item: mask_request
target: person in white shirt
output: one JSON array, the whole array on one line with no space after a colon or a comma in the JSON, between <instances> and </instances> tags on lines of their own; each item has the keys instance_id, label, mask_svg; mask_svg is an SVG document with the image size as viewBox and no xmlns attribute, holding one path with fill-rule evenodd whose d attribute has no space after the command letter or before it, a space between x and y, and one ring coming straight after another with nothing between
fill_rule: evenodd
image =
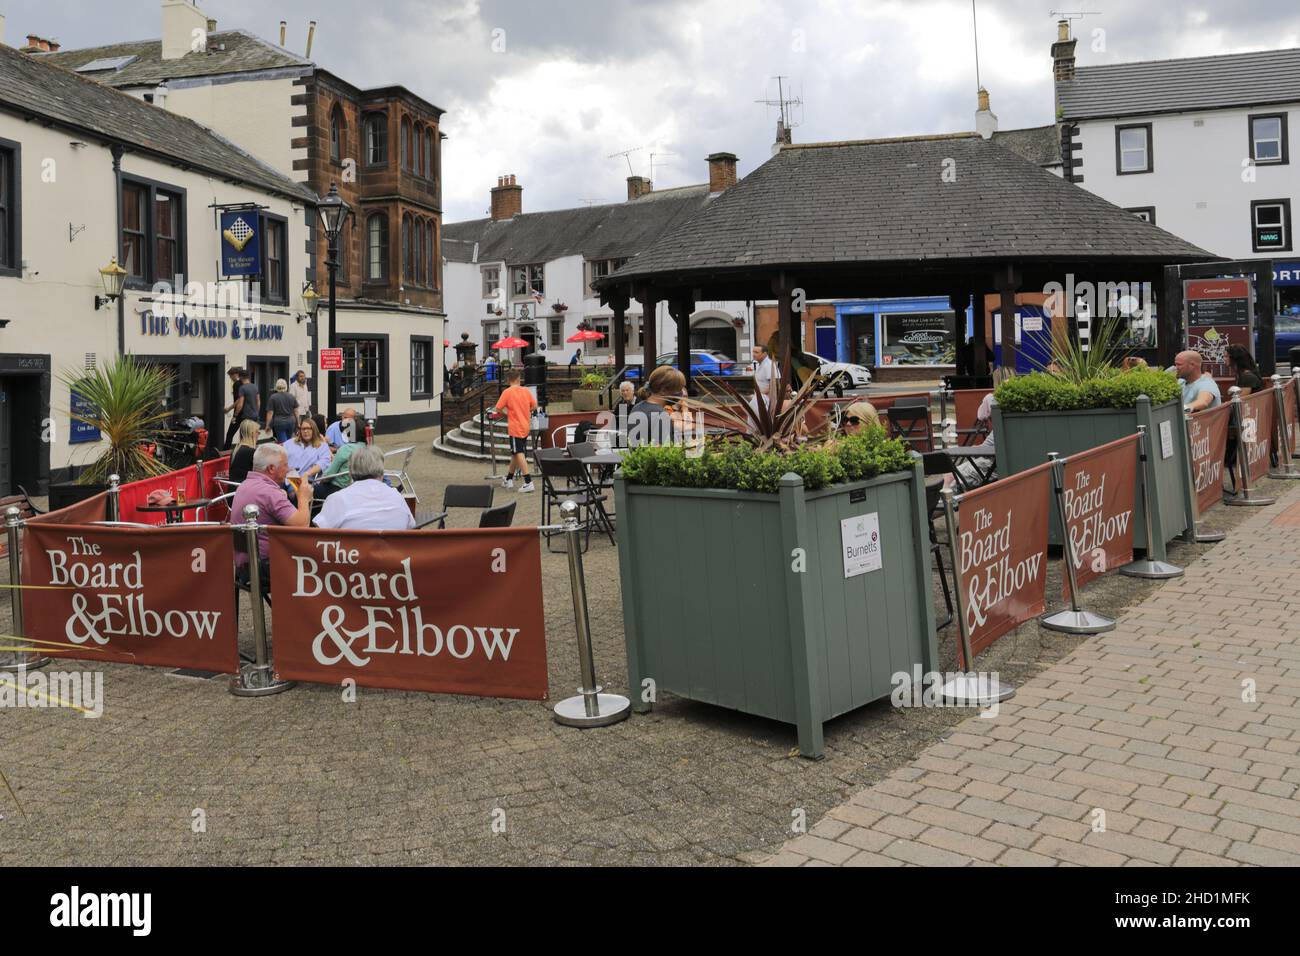
<instances>
[{"instance_id":1,"label":"person in white shirt","mask_svg":"<svg viewBox=\"0 0 1300 956\"><path fill-rule=\"evenodd\" d=\"M779 373L773 360L764 345L755 345L753 350L754 366L754 394L748 403L756 412L758 408L757 402L760 395L769 409L775 406L776 384L779 380Z\"/></svg>"},{"instance_id":2,"label":"person in white shirt","mask_svg":"<svg viewBox=\"0 0 1300 956\"><path fill-rule=\"evenodd\" d=\"M383 482L384 458L382 450L377 446L363 446L353 452L348 463L352 484L329 495L314 522L320 528L381 530L409 530L415 528L415 521L406 500L401 493Z\"/></svg>"}]
</instances>

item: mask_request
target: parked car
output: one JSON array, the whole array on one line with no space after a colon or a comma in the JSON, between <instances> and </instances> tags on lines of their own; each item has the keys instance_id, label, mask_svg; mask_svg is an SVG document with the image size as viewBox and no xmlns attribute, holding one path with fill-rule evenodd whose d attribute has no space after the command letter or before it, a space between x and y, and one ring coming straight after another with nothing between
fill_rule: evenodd
<instances>
[{"instance_id":1,"label":"parked car","mask_svg":"<svg viewBox=\"0 0 1300 956\"><path fill-rule=\"evenodd\" d=\"M738 374L735 360L720 352L709 350L691 350L691 375L728 376ZM678 367L678 355L674 352L661 354L656 360L656 366L667 366ZM634 367L628 370L626 377L630 379L639 377L639 369Z\"/></svg>"},{"instance_id":2,"label":"parked car","mask_svg":"<svg viewBox=\"0 0 1300 956\"><path fill-rule=\"evenodd\" d=\"M1300 314L1288 313L1275 316L1275 352L1276 360L1279 364L1291 362L1289 356L1292 349L1300 348Z\"/></svg>"},{"instance_id":3,"label":"parked car","mask_svg":"<svg viewBox=\"0 0 1300 956\"><path fill-rule=\"evenodd\" d=\"M821 359L820 373L824 376L830 377L837 373L843 373L844 383L845 388L858 388L870 385L872 381L872 375L869 369L861 365L851 363L839 362Z\"/></svg>"}]
</instances>

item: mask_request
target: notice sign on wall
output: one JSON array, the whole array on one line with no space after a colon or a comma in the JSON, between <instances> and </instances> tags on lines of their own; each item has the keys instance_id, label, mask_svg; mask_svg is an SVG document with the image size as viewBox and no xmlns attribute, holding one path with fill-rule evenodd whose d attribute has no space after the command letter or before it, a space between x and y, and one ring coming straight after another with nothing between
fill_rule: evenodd
<instances>
[{"instance_id":1,"label":"notice sign on wall","mask_svg":"<svg viewBox=\"0 0 1300 956\"><path fill-rule=\"evenodd\" d=\"M879 529L878 513L871 513L841 520L841 531L843 551L844 575L846 579L881 569L883 563Z\"/></svg>"}]
</instances>

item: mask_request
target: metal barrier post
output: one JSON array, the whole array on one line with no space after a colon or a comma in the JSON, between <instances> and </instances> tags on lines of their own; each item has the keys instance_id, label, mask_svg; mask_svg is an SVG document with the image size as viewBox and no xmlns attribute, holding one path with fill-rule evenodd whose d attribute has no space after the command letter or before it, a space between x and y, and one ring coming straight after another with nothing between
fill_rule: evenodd
<instances>
[{"instance_id":1,"label":"metal barrier post","mask_svg":"<svg viewBox=\"0 0 1300 956\"><path fill-rule=\"evenodd\" d=\"M0 636L0 642L7 643L14 641L16 646L26 646L21 585L21 552L19 536L22 524L21 513L17 507L9 507L6 512L6 524L12 617L11 635ZM34 650L0 650L0 669L34 669L49 664L50 658Z\"/></svg>"},{"instance_id":2,"label":"metal barrier post","mask_svg":"<svg viewBox=\"0 0 1300 956\"><path fill-rule=\"evenodd\" d=\"M1192 517L1190 525L1183 534L1183 540L1188 543L1216 543L1225 540L1227 536L1225 532L1206 532L1199 530L1197 516ZM1186 416L1185 421L1185 436L1187 451L1185 458L1188 487L1193 500L1192 511L1196 512L1200 509L1196 499L1195 480L1191 460L1191 439L1190 434L1191 416Z\"/></svg>"},{"instance_id":3,"label":"metal barrier post","mask_svg":"<svg viewBox=\"0 0 1300 956\"><path fill-rule=\"evenodd\" d=\"M116 474L109 475L109 484L107 502L107 513L108 520L115 521L121 520L120 515L120 477Z\"/></svg>"},{"instance_id":4,"label":"metal barrier post","mask_svg":"<svg viewBox=\"0 0 1300 956\"><path fill-rule=\"evenodd\" d=\"M1145 523L1147 556L1152 552L1154 536L1151 513L1150 499L1147 482L1147 469L1148 455L1146 425L1138 425L1139 441L1139 480ZM1129 576L1151 579L1167 579L1184 575L1184 569L1170 563L1146 558L1137 560L1120 568L1120 573Z\"/></svg>"},{"instance_id":5,"label":"metal barrier post","mask_svg":"<svg viewBox=\"0 0 1300 956\"><path fill-rule=\"evenodd\" d=\"M263 601L258 539L259 525L257 519L260 509L255 505L249 505L244 508L245 525L240 526L246 535L246 551L249 557L250 598L253 627L255 661L242 666L238 675L231 680L229 691L235 696L248 697L259 697L277 694L296 686L294 681L283 681L276 677L268 655L265 616Z\"/></svg>"},{"instance_id":6,"label":"metal barrier post","mask_svg":"<svg viewBox=\"0 0 1300 956\"><path fill-rule=\"evenodd\" d=\"M566 500L560 507L564 520L575 622L577 631L579 658L582 686L578 688L578 695L558 702L554 709L555 720L562 725L584 728L607 726L627 718L630 713L630 701L621 695L603 694L596 681L593 650L580 543L580 525L577 517L578 506L573 500Z\"/></svg>"},{"instance_id":7,"label":"metal barrier post","mask_svg":"<svg viewBox=\"0 0 1300 956\"><path fill-rule=\"evenodd\" d=\"M974 672L974 659L971 649L969 629L961 594L959 557L956 552L957 532L953 491L947 487L942 491L950 556L954 573L953 597L959 626L960 645L966 672L955 675L941 687L942 699L946 702L984 707L1010 698L1015 695L1015 688L992 678L982 678Z\"/></svg>"},{"instance_id":8,"label":"metal barrier post","mask_svg":"<svg viewBox=\"0 0 1300 956\"><path fill-rule=\"evenodd\" d=\"M1233 406L1233 415L1237 433L1236 463L1239 475L1239 493L1225 502L1225 505L1243 507L1257 507L1271 505L1277 500L1271 497L1257 497L1253 495L1250 487L1249 470L1245 445L1240 388L1234 385L1230 390L1230 400Z\"/></svg>"},{"instance_id":9,"label":"metal barrier post","mask_svg":"<svg viewBox=\"0 0 1300 956\"><path fill-rule=\"evenodd\" d=\"M1067 515L1064 503L1064 460L1055 452L1051 452L1054 495L1062 531L1062 548L1070 597L1070 608L1040 617L1040 626L1050 630L1073 634L1096 634L1113 630L1116 626L1115 620L1079 608L1076 560L1073 540L1069 534Z\"/></svg>"},{"instance_id":10,"label":"metal barrier post","mask_svg":"<svg viewBox=\"0 0 1300 956\"><path fill-rule=\"evenodd\" d=\"M1280 440L1276 453L1279 465L1268 473L1268 477L1274 479L1300 479L1300 472L1292 462L1291 429L1286 420L1286 407L1281 384L1281 376L1274 374L1271 378L1275 399L1277 427L1276 432Z\"/></svg>"}]
</instances>

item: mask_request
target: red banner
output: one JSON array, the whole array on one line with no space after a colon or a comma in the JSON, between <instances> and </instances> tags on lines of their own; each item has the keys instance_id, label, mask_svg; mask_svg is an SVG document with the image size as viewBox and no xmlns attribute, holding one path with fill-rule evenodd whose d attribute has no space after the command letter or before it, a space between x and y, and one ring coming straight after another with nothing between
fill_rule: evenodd
<instances>
[{"instance_id":1,"label":"red banner","mask_svg":"<svg viewBox=\"0 0 1300 956\"><path fill-rule=\"evenodd\" d=\"M183 489L188 499L214 498L224 493L222 487L216 484L215 478L219 475L224 477L229 472L229 456L224 457L203 463L204 481L199 480L197 466L190 466L158 476L130 482L121 486L119 490L119 520L136 523L160 525L165 523L166 515L160 512L140 512L137 507L147 504L149 492L161 489L176 493ZM215 510L208 517L212 520L223 520L227 515L222 502L220 515ZM195 520L196 510L188 510L184 512L187 523Z\"/></svg>"},{"instance_id":2,"label":"red banner","mask_svg":"<svg viewBox=\"0 0 1300 956\"><path fill-rule=\"evenodd\" d=\"M1105 573L1133 560L1133 539L1138 435L1134 434L1065 459L1062 500L1075 568L1076 583L1080 587ZM1069 599L1069 582L1067 574L1062 584L1064 598Z\"/></svg>"},{"instance_id":3,"label":"red banner","mask_svg":"<svg viewBox=\"0 0 1300 956\"><path fill-rule=\"evenodd\" d=\"M23 548L23 602L27 636L45 642L39 649L53 656L235 673L239 664L233 588L233 548L230 530L224 528L175 526L149 530L46 523L29 526Z\"/></svg>"},{"instance_id":4,"label":"red banner","mask_svg":"<svg viewBox=\"0 0 1300 956\"><path fill-rule=\"evenodd\" d=\"M105 491L60 509L43 514L34 515L24 520L26 525L41 524L57 525L62 524L82 524L107 520L107 505L108 493Z\"/></svg>"},{"instance_id":5,"label":"red banner","mask_svg":"<svg viewBox=\"0 0 1300 956\"><path fill-rule=\"evenodd\" d=\"M1232 408L1230 403L1191 414L1187 419L1187 425L1192 474L1198 514L1204 514L1210 507L1221 502L1225 475L1223 464L1226 452Z\"/></svg>"},{"instance_id":6,"label":"red banner","mask_svg":"<svg viewBox=\"0 0 1300 956\"><path fill-rule=\"evenodd\" d=\"M1274 443L1276 401L1272 389L1264 389L1241 400L1241 420L1239 424L1239 442L1238 453L1248 470L1250 481L1255 482L1266 476L1270 468L1270 450Z\"/></svg>"},{"instance_id":7,"label":"red banner","mask_svg":"<svg viewBox=\"0 0 1300 956\"><path fill-rule=\"evenodd\" d=\"M535 528L428 532L332 531L276 527L269 529L272 587L278 612L274 629L275 668L281 678L336 684L347 678L370 687L541 700L548 694L539 537Z\"/></svg>"},{"instance_id":8,"label":"red banner","mask_svg":"<svg viewBox=\"0 0 1300 956\"><path fill-rule=\"evenodd\" d=\"M1044 464L960 496L957 551L958 582L973 656L979 654L999 637L1045 610L1049 508L1052 494L1050 464ZM971 666L964 661L959 645L959 666L966 670Z\"/></svg>"}]
</instances>

